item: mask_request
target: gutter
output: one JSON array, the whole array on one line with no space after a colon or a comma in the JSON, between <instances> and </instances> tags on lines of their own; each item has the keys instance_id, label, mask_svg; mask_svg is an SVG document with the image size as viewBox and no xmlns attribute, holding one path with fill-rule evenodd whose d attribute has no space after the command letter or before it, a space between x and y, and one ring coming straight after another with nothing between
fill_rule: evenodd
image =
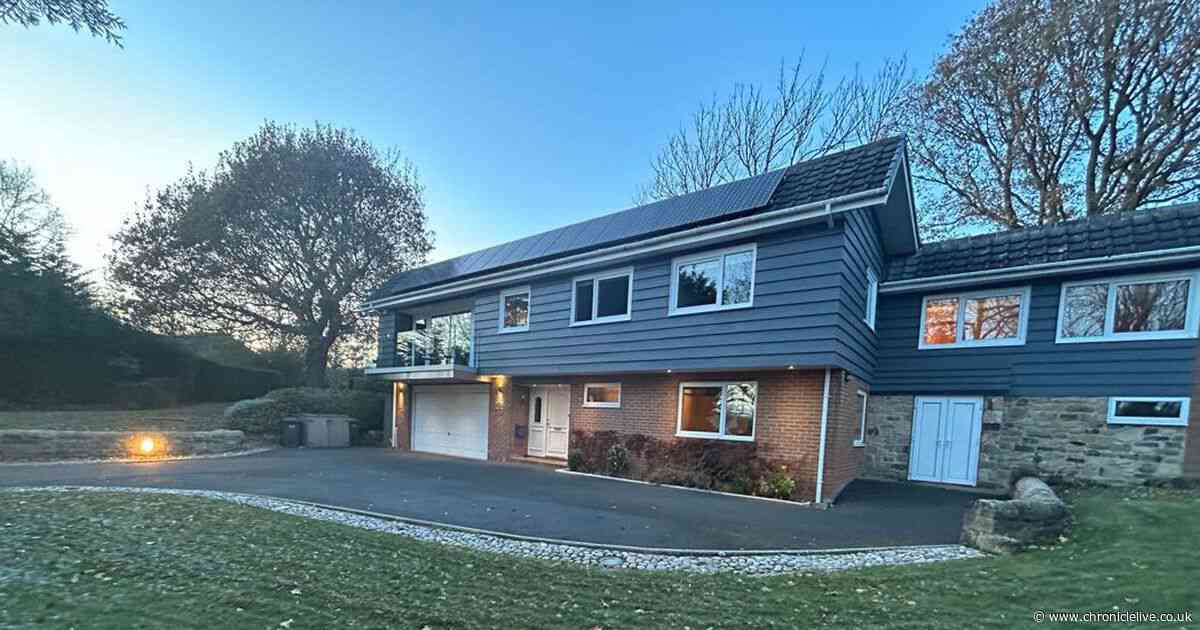
<instances>
[{"instance_id":1,"label":"gutter","mask_svg":"<svg viewBox=\"0 0 1200 630\"><path fill-rule=\"evenodd\" d=\"M673 249L680 249L718 238L728 238L799 222L826 217L838 213L886 202L887 186L880 187L823 200L793 206L711 225L701 226L652 238L562 257L515 269L491 273L443 285L429 287L408 293L366 301L358 308L360 312L389 307L447 298L457 294L527 281L537 276L564 272L607 263L615 264L625 259Z\"/></svg>"},{"instance_id":2,"label":"gutter","mask_svg":"<svg viewBox=\"0 0 1200 630\"><path fill-rule=\"evenodd\" d=\"M830 383L831 377L831 369L827 366L825 369L820 424L819 444L815 498L815 503L822 503L825 454L827 437Z\"/></svg>"},{"instance_id":3,"label":"gutter","mask_svg":"<svg viewBox=\"0 0 1200 630\"><path fill-rule=\"evenodd\" d=\"M1032 264L984 271L966 272L906 280L881 283L879 289L880 294L895 294L933 288L948 288L992 282L1027 279L1066 271L1077 272L1111 270L1139 266L1200 260L1200 245L1152 251L1113 255L1074 260Z\"/></svg>"}]
</instances>

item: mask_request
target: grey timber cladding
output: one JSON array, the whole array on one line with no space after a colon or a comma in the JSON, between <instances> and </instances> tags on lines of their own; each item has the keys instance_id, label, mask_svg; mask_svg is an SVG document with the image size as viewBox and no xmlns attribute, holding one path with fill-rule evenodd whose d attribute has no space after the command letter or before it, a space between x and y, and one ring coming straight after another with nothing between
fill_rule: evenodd
<instances>
[{"instance_id":1,"label":"grey timber cladding","mask_svg":"<svg viewBox=\"0 0 1200 630\"><path fill-rule=\"evenodd\" d=\"M1196 339L1055 344L1055 333L1062 282L1112 275L1095 273L991 286L1031 286L1031 301L1026 344L1021 346L918 350L918 342L922 293L880 295L877 325L879 340L878 363L872 388L872 393L1003 393L1022 396L1190 396ZM981 286L964 290L988 288Z\"/></svg>"},{"instance_id":2,"label":"grey timber cladding","mask_svg":"<svg viewBox=\"0 0 1200 630\"><path fill-rule=\"evenodd\" d=\"M869 369L869 344L846 343L847 330L852 329L842 311L845 296L844 279L848 276L841 222L830 228L823 223L758 237L753 307L724 311L668 316L668 304L672 256L659 256L635 262L631 321L570 327L571 274L532 284L530 331L498 334L498 290L477 295L475 308L477 366L482 373L516 375L590 374L667 370L777 368L796 366L844 365L862 373Z\"/></svg>"}]
</instances>

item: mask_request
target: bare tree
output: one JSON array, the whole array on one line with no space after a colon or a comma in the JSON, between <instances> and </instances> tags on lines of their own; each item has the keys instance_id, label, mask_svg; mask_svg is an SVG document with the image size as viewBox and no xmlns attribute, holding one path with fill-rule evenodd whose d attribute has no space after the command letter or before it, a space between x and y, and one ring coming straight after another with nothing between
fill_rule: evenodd
<instances>
[{"instance_id":1,"label":"bare tree","mask_svg":"<svg viewBox=\"0 0 1200 630\"><path fill-rule=\"evenodd\" d=\"M0 0L0 24L14 23L28 28L39 25L43 20L50 24L65 23L77 32L87 29L91 35L102 38L119 47L123 47L121 32L127 27L122 19L114 14L109 9L107 0Z\"/></svg>"},{"instance_id":2,"label":"bare tree","mask_svg":"<svg viewBox=\"0 0 1200 630\"><path fill-rule=\"evenodd\" d=\"M982 11L956 36L926 82L908 98L906 124L917 177L928 185L922 187L922 222L931 235L945 235L976 227L1010 229L1051 224L1085 214L1101 214L1194 195L1197 191L1197 143L1200 139L1200 39L1196 0L1086 0L1080 1L1000 0Z\"/></svg>"},{"instance_id":3,"label":"bare tree","mask_svg":"<svg viewBox=\"0 0 1200 630\"><path fill-rule=\"evenodd\" d=\"M905 58L886 60L875 75L867 80L856 70L853 76L830 82L825 65L809 73L802 55L790 68L782 63L773 89L745 83L736 84L723 101L716 98L699 106L690 124L671 135L652 162L653 180L636 197L641 201L667 198L773 170L854 144L881 138L898 130L901 98L912 81Z\"/></svg>"}]
</instances>

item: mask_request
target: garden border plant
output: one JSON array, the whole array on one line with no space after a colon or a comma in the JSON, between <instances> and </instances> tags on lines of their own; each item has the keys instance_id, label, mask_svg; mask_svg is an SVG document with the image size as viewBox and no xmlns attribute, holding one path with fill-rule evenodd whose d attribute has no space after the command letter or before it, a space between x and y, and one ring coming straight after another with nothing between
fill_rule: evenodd
<instances>
[{"instance_id":1,"label":"garden border plant","mask_svg":"<svg viewBox=\"0 0 1200 630\"><path fill-rule=\"evenodd\" d=\"M792 499L799 484L787 467L769 462L759 455L754 443L735 443L716 440L662 440L643 435L622 435L614 431L590 432L578 430L572 432L571 447L567 463L571 471L626 478L654 483L780 499Z\"/></svg>"}]
</instances>

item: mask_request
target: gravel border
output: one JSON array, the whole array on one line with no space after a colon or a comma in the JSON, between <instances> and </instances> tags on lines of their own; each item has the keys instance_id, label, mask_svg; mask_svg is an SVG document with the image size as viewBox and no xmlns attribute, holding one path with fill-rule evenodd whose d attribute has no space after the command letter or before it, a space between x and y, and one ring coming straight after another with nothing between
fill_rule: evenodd
<instances>
[{"instance_id":1,"label":"gravel border","mask_svg":"<svg viewBox=\"0 0 1200 630\"><path fill-rule=\"evenodd\" d=\"M612 569L633 569L659 571L683 571L697 573L731 573L743 575L762 576L795 573L824 573L877 566L919 564L960 559L987 557L982 552L960 545L934 545L837 552L776 552L756 554L731 554L716 552L706 555L683 555L629 551L621 549L526 540L455 529L416 524L295 501L257 495L203 490L91 486L8 487L0 492L26 493L37 492L120 492L176 495L206 498L375 531L399 535L418 540L458 546L481 551Z\"/></svg>"}]
</instances>

